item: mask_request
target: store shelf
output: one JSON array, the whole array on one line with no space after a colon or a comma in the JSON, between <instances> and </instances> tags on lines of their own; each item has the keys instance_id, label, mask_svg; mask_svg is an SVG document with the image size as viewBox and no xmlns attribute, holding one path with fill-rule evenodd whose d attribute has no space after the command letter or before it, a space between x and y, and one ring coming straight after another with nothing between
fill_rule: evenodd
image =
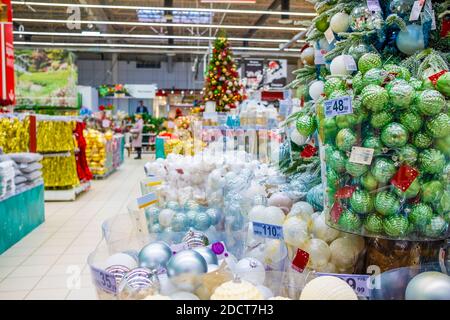
<instances>
[{"instance_id":1,"label":"store shelf","mask_svg":"<svg viewBox=\"0 0 450 320\"><path fill-rule=\"evenodd\" d=\"M87 182L82 183L78 186L74 187L70 189L62 190L45 190L45 201L74 201L78 195L89 190L91 186L91 182L89 181Z\"/></svg>"},{"instance_id":2,"label":"store shelf","mask_svg":"<svg viewBox=\"0 0 450 320\"><path fill-rule=\"evenodd\" d=\"M114 168L110 170L109 171L102 175L95 175L93 176L95 180L100 180L105 179L110 176L110 175L116 171L116 169Z\"/></svg>"}]
</instances>

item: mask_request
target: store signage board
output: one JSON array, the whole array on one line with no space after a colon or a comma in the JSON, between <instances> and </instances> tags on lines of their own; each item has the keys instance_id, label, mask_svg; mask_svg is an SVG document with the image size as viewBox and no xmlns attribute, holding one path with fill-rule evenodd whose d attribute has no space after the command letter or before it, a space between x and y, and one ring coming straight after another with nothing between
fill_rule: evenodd
<instances>
[{"instance_id":1,"label":"store signage board","mask_svg":"<svg viewBox=\"0 0 450 320\"><path fill-rule=\"evenodd\" d=\"M151 187L157 186L162 184L162 181L159 179L155 177L151 177L146 180L146 186Z\"/></svg>"},{"instance_id":2,"label":"store signage board","mask_svg":"<svg viewBox=\"0 0 450 320\"><path fill-rule=\"evenodd\" d=\"M148 99L154 99L156 95L157 90L157 86L152 84L153 85L128 85L127 83L126 87L129 93L133 98Z\"/></svg>"},{"instance_id":3,"label":"store signage board","mask_svg":"<svg viewBox=\"0 0 450 320\"><path fill-rule=\"evenodd\" d=\"M15 90L15 81L14 58L13 33L12 15L11 0L0 0L0 100L3 104L14 105L16 101Z\"/></svg>"},{"instance_id":4,"label":"store signage board","mask_svg":"<svg viewBox=\"0 0 450 320\"><path fill-rule=\"evenodd\" d=\"M92 267L91 268L91 273L93 280L97 287L107 292L114 294L117 292L116 281L115 276L105 271Z\"/></svg>"},{"instance_id":5,"label":"store signage board","mask_svg":"<svg viewBox=\"0 0 450 320\"><path fill-rule=\"evenodd\" d=\"M283 239L283 231L282 226L268 224L257 222L253 222L253 231L255 235L266 238L277 239Z\"/></svg>"},{"instance_id":6,"label":"store signage board","mask_svg":"<svg viewBox=\"0 0 450 320\"><path fill-rule=\"evenodd\" d=\"M339 115L351 114L353 113L352 106L352 100L351 96L346 96L335 99L333 99L325 101L324 106L325 104L325 116L328 118L333 117Z\"/></svg>"},{"instance_id":7,"label":"store signage board","mask_svg":"<svg viewBox=\"0 0 450 320\"><path fill-rule=\"evenodd\" d=\"M354 291L358 296L360 296L368 298L370 297L370 291L368 287L368 282L370 278L370 275L345 274L322 273L315 273L315 275L320 276L330 276L337 277L341 279L347 283Z\"/></svg>"}]
</instances>

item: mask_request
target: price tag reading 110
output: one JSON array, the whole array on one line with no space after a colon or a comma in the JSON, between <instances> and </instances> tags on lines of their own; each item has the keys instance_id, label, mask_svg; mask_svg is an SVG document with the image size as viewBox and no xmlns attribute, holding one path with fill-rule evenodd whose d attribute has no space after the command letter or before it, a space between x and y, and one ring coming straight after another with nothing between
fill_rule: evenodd
<instances>
[{"instance_id":1,"label":"price tag reading 110","mask_svg":"<svg viewBox=\"0 0 450 320\"><path fill-rule=\"evenodd\" d=\"M253 231L255 235L262 237L276 239L283 239L283 233L282 226L267 224L257 222L253 222Z\"/></svg>"},{"instance_id":2,"label":"price tag reading 110","mask_svg":"<svg viewBox=\"0 0 450 320\"><path fill-rule=\"evenodd\" d=\"M339 98L325 101L324 105L325 107L325 115L328 119L329 118L339 115L351 114L353 113L352 104L352 98L349 96L345 96Z\"/></svg>"}]
</instances>

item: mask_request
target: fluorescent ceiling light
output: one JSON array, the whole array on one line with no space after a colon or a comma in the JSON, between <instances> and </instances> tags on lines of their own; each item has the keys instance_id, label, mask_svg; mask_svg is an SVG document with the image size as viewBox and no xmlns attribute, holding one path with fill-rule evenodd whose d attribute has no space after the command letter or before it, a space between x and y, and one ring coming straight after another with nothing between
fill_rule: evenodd
<instances>
[{"instance_id":1,"label":"fluorescent ceiling light","mask_svg":"<svg viewBox=\"0 0 450 320\"><path fill-rule=\"evenodd\" d=\"M43 32L21 31L14 31L13 33L17 35L25 35L46 36L59 37L57 36L66 37L89 37L112 38L122 38L145 39L158 39L165 40L169 39L180 40L202 40L206 41L215 40L215 37L203 36L205 37L197 36L190 36L160 35L138 34L114 34L95 32L88 31L84 31L80 33L62 32ZM290 39L271 39L269 38L265 39L261 38L236 38L232 37L227 39L230 41L240 41L257 42L280 43L286 43L290 41ZM298 43L301 43L305 41L299 40Z\"/></svg>"},{"instance_id":2,"label":"fluorescent ceiling light","mask_svg":"<svg viewBox=\"0 0 450 320\"><path fill-rule=\"evenodd\" d=\"M10 1L14 5L25 5L38 6L61 7L68 7L91 8L113 9L130 10L166 10L187 11L185 10L201 12L232 13L242 14L275 15L279 15L302 16L314 17L318 14L307 12L284 12L280 11L258 10L250 10L228 9L199 8L154 7L136 6L112 5L81 4L75 3L53 3L43 2L21 1Z\"/></svg>"},{"instance_id":3,"label":"fluorescent ceiling light","mask_svg":"<svg viewBox=\"0 0 450 320\"><path fill-rule=\"evenodd\" d=\"M298 27L289 27L267 26L262 26L234 25L205 24L195 24L159 23L134 22L112 21L101 21L79 20L70 20L48 19L40 19L18 18L13 18L13 22L22 22L45 23L58 23L65 24L69 23L74 24L83 24L106 25L118 25L141 26L166 27L197 27L210 28L233 29L247 29L270 30L293 31L299 31L306 30L306 28Z\"/></svg>"},{"instance_id":4,"label":"fluorescent ceiling light","mask_svg":"<svg viewBox=\"0 0 450 320\"><path fill-rule=\"evenodd\" d=\"M108 48L117 48L158 49L190 49L207 50L210 48L208 46L204 46L168 45L154 45L132 44L122 44L100 43L102 44L94 43L65 43L43 42L36 42L18 41L13 42L15 45L32 46L38 46L61 47L84 47L101 48L99 47ZM280 48L256 47L234 47L233 50L240 51L280 51ZM285 51L299 52L299 49L286 49Z\"/></svg>"}]
</instances>

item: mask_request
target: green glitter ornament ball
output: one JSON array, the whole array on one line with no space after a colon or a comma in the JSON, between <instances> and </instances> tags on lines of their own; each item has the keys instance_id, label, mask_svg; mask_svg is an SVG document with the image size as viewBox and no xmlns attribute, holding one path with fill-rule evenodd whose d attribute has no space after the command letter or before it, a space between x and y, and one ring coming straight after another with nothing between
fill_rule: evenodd
<instances>
[{"instance_id":1,"label":"green glitter ornament ball","mask_svg":"<svg viewBox=\"0 0 450 320\"><path fill-rule=\"evenodd\" d=\"M331 94L336 91L341 90L345 90L345 81L340 78L333 77L335 78L330 78L327 80L326 81L324 85L324 92L327 97L330 97Z\"/></svg>"},{"instance_id":2,"label":"green glitter ornament ball","mask_svg":"<svg viewBox=\"0 0 450 320\"><path fill-rule=\"evenodd\" d=\"M383 218L378 215L374 213L368 215L364 222L364 227L368 232L373 233L380 234L383 230Z\"/></svg>"},{"instance_id":3,"label":"green glitter ornament ball","mask_svg":"<svg viewBox=\"0 0 450 320\"><path fill-rule=\"evenodd\" d=\"M355 93L358 94L360 93L364 86L363 83L363 77L362 73L358 71L356 75L353 77L352 82L352 87Z\"/></svg>"},{"instance_id":4,"label":"green glitter ornament ball","mask_svg":"<svg viewBox=\"0 0 450 320\"><path fill-rule=\"evenodd\" d=\"M418 159L419 167L419 171L422 173L436 174L441 172L444 168L445 164L445 157L443 153L438 150L434 149L429 149L420 153Z\"/></svg>"},{"instance_id":5,"label":"green glitter ornament ball","mask_svg":"<svg viewBox=\"0 0 450 320\"><path fill-rule=\"evenodd\" d=\"M394 117L393 113L385 110L384 111L373 113L370 119L370 123L373 128L381 129L382 128L393 121Z\"/></svg>"},{"instance_id":6,"label":"green glitter ornament ball","mask_svg":"<svg viewBox=\"0 0 450 320\"><path fill-rule=\"evenodd\" d=\"M348 128L352 128L357 124L358 120L357 116L354 114L350 114L348 115L344 115L336 116L336 124L339 129Z\"/></svg>"},{"instance_id":7,"label":"green glitter ornament ball","mask_svg":"<svg viewBox=\"0 0 450 320\"><path fill-rule=\"evenodd\" d=\"M362 146L366 148L369 148L374 149L374 155L380 155L384 146L381 141L381 139L377 136L376 136L370 135L372 136L368 136L363 142Z\"/></svg>"},{"instance_id":8,"label":"green glitter ornament ball","mask_svg":"<svg viewBox=\"0 0 450 320\"><path fill-rule=\"evenodd\" d=\"M346 128L340 130L336 136L336 140L335 143L338 149L342 151L350 151L354 145L356 145L357 141L357 137L355 133L350 129Z\"/></svg>"},{"instance_id":9,"label":"green glitter ornament ball","mask_svg":"<svg viewBox=\"0 0 450 320\"><path fill-rule=\"evenodd\" d=\"M410 213L408 214L408 218L410 222L411 223L419 230L423 230L424 227L429 224L433 216L433 211L431 207L427 205L422 203L418 203L412 207Z\"/></svg>"},{"instance_id":10,"label":"green glitter ornament ball","mask_svg":"<svg viewBox=\"0 0 450 320\"><path fill-rule=\"evenodd\" d=\"M369 172L368 172L363 176L361 178L361 184L365 190L372 191L377 189L378 187L378 182L373 175Z\"/></svg>"},{"instance_id":11,"label":"green glitter ornament ball","mask_svg":"<svg viewBox=\"0 0 450 320\"><path fill-rule=\"evenodd\" d=\"M299 133L304 136L309 136L315 132L316 128L316 124L315 117L310 115L302 115L297 118L296 125L296 127Z\"/></svg>"},{"instance_id":12,"label":"green glitter ornament ball","mask_svg":"<svg viewBox=\"0 0 450 320\"><path fill-rule=\"evenodd\" d=\"M422 196L421 198L423 202L428 203L435 203L439 202L444 192L444 186L442 182L435 180L424 183L422 186Z\"/></svg>"},{"instance_id":13,"label":"green glitter ornament ball","mask_svg":"<svg viewBox=\"0 0 450 320\"><path fill-rule=\"evenodd\" d=\"M415 97L415 91L413 87L407 83L399 83L395 85L388 91L389 96L389 100L392 105L398 109L403 109L409 107L412 103Z\"/></svg>"},{"instance_id":14,"label":"green glitter ornament ball","mask_svg":"<svg viewBox=\"0 0 450 320\"><path fill-rule=\"evenodd\" d=\"M385 232L388 236L395 237L403 237L407 235L408 233L409 227L409 223L407 218L406 218L402 215L393 215L384 219L383 223L383 227Z\"/></svg>"},{"instance_id":15,"label":"green glitter ornament ball","mask_svg":"<svg viewBox=\"0 0 450 320\"><path fill-rule=\"evenodd\" d=\"M406 129L403 125L394 122L387 125L383 128L381 135L381 140L383 143L385 145L392 148L398 148L403 146L407 144L408 138L408 133Z\"/></svg>"},{"instance_id":16,"label":"green glitter ornament ball","mask_svg":"<svg viewBox=\"0 0 450 320\"><path fill-rule=\"evenodd\" d=\"M367 165L357 163L353 163L349 161L347 161L346 166L346 170L351 176L355 177L359 177L366 173L369 169L369 166Z\"/></svg>"},{"instance_id":17,"label":"green glitter ornament ball","mask_svg":"<svg viewBox=\"0 0 450 320\"><path fill-rule=\"evenodd\" d=\"M445 156L450 157L450 135L444 138L436 139L435 146L438 150L442 152Z\"/></svg>"},{"instance_id":18,"label":"green glitter ornament ball","mask_svg":"<svg viewBox=\"0 0 450 320\"><path fill-rule=\"evenodd\" d=\"M354 191L350 199L350 203L352 211L355 212L359 214L366 214L371 212L374 208L373 199L369 192L364 190L357 190L355 191Z\"/></svg>"},{"instance_id":19,"label":"green glitter ornament ball","mask_svg":"<svg viewBox=\"0 0 450 320\"><path fill-rule=\"evenodd\" d=\"M414 89L415 90L417 91L422 90L423 86L423 82L422 81L415 78L411 77L409 81L409 83Z\"/></svg>"},{"instance_id":20,"label":"green glitter ornament ball","mask_svg":"<svg viewBox=\"0 0 450 320\"><path fill-rule=\"evenodd\" d=\"M411 75L408 69L407 68L392 64L385 64L383 68L390 73L395 74L397 78L403 79L409 82Z\"/></svg>"},{"instance_id":21,"label":"green glitter ornament ball","mask_svg":"<svg viewBox=\"0 0 450 320\"><path fill-rule=\"evenodd\" d=\"M434 216L431 220L430 222L425 228L423 232L424 235L431 238L436 238L444 236L448 228L448 224L443 217L439 216Z\"/></svg>"},{"instance_id":22,"label":"green glitter ornament ball","mask_svg":"<svg viewBox=\"0 0 450 320\"><path fill-rule=\"evenodd\" d=\"M379 158L374 161L374 162L371 169L371 172L373 176L378 182L383 183L388 183L393 176L394 176L397 171L397 169L392 160L384 158Z\"/></svg>"},{"instance_id":23,"label":"green glitter ornament ball","mask_svg":"<svg viewBox=\"0 0 450 320\"><path fill-rule=\"evenodd\" d=\"M352 232L357 231L360 229L362 223L358 215L349 210L344 210L346 211L343 211L338 221L338 223L339 227L346 231Z\"/></svg>"},{"instance_id":24,"label":"green glitter ornament ball","mask_svg":"<svg viewBox=\"0 0 450 320\"><path fill-rule=\"evenodd\" d=\"M327 175L326 173L327 181L327 185L332 188L335 189L338 187L340 179L340 177L338 173L332 169L328 167L327 168Z\"/></svg>"},{"instance_id":25,"label":"green glitter ornament ball","mask_svg":"<svg viewBox=\"0 0 450 320\"><path fill-rule=\"evenodd\" d=\"M326 153L326 162L329 167L339 173L342 173L346 171L345 166L347 159L347 158L344 153L340 151L333 148L327 148Z\"/></svg>"},{"instance_id":26,"label":"green glitter ornament ball","mask_svg":"<svg viewBox=\"0 0 450 320\"><path fill-rule=\"evenodd\" d=\"M385 80L388 76L388 72L382 69L377 68L373 68L365 73L363 77L363 86L366 86L372 84L381 86L384 82Z\"/></svg>"},{"instance_id":27,"label":"green glitter ornament ball","mask_svg":"<svg viewBox=\"0 0 450 320\"><path fill-rule=\"evenodd\" d=\"M413 137L413 139L412 141L414 146L418 148L423 149L429 148L432 144L433 143L433 139L428 135L425 133L421 132L417 132Z\"/></svg>"},{"instance_id":28,"label":"green glitter ornament ball","mask_svg":"<svg viewBox=\"0 0 450 320\"><path fill-rule=\"evenodd\" d=\"M362 90L361 95L361 99L363 106L374 112L379 112L383 110L387 104L389 99L388 93L383 87L376 85L368 85Z\"/></svg>"},{"instance_id":29,"label":"green glitter ornament ball","mask_svg":"<svg viewBox=\"0 0 450 320\"><path fill-rule=\"evenodd\" d=\"M400 163L404 164L413 165L417 162L418 156L418 152L417 148L410 144L406 144L406 145L397 150L397 153Z\"/></svg>"},{"instance_id":30,"label":"green glitter ornament ball","mask_svg":"<svg viewBox=\"0 0 450 320\"><path fill-rule=\"evenodd\" d=\"M427 133L428 133L434 138L442 138L446 137L450 135L450 118L447 114L441 113L436 116L430 119L426 122L426 127Z\"/></svg>"},{"instance_id":31,"label":"green glitter ornament ball","mask_svg":"<svg viewBox=\"0 0 450 320\"><path fill-rule=\"evenodd\" d=\"M321 124L321 130L323 130L324 137L325 143L334 143L336 135L337 135L338 129L336 122L336 117L332 117L334 118L324 118Z\"/></svg>"},{"instance_id":32,"label":"green glitter ornament ball","mask_svg":"<svg viewBox=\"0 0 450 320\"><path fill-rule=\"evenodd\" d=\"M413 112L405 112L401 114L399 119L401 124L410 132L414 133L419 131L423 124L422 117L419 115Z\"/></svg>"},{"instance_id":33,"label":"green glitter ornament ball","mask_svg":"<svg viewBox=\"0 0 450 320\"><path fill-rule=\"evenodd\" d=\"M382 64L381 58L380 55L373 53L367 53L363 55L362 55L358 61L358 70L364 74L365 73L371 69L376 68L381 68Z\"/></svg>"},{"instance_id":34,"label":"green glitter ornament ball","mask_svg":"<svg viewBox=\"0 0 450 320\"><path fill-rule=\"evenodd\" d=\"M374 204L375 210L379 213L384 216L388 216L396 214L400 209L400 201L398 197L393 193L388 191L384 191L380 192L375 195Z\"/></svg>"},{"instance_id":35,"label":"green glitter ornament ball","mask_svg":"<svg viewBox=\"0 0 450 320\"><path fill-rule=\"evenodd\" d=\"M417 107L420 112L425 115L429 116L436 115L441 112L445 105L445 99L443 95L439 91L435 90L425 90L418 96L417 103Z\"/></svg>"}]
</instances>

